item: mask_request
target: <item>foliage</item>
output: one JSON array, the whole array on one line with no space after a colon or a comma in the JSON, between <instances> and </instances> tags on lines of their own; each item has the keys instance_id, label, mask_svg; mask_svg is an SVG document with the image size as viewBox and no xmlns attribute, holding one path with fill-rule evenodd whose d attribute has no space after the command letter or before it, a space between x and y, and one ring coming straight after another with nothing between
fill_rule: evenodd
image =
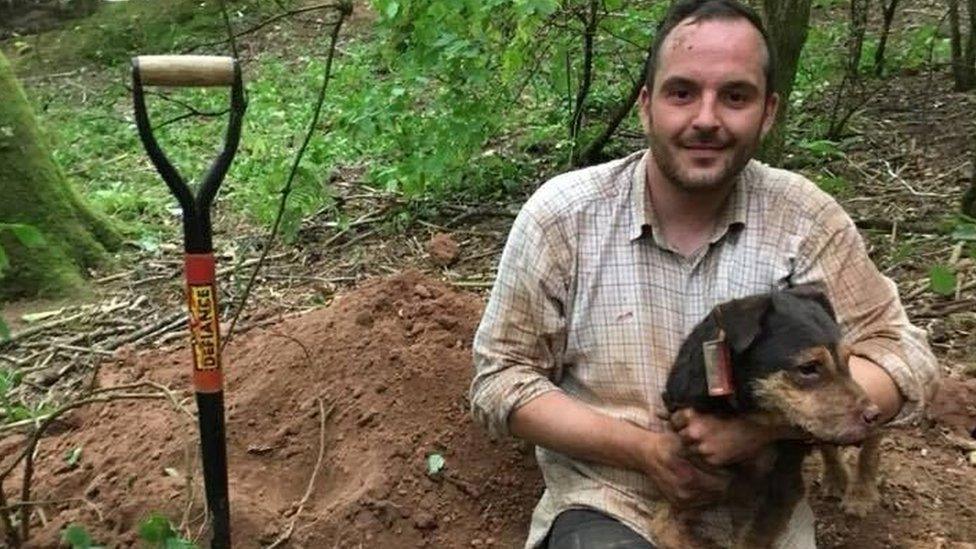
<instances>
[{"instance_id":1,"label":"foliage","mask_svg":"<svg viewBox=\"0 0 976 549\"><path fill-rule=\"evenodd\" d=\"M14 369L0 368L0 423L7 423L38 418L50 412L52 407L42 402L34 405L28 404L21 400L11 397L12 392L19 387L23 380L23 373Z\"/></svg>"},{"instance_id":2,"label":"foliage","mask_svg":"<svg viewBox=\"0 0 976 549\"><path fill-rule=\"evenodd\" d=\"M594 43L593 84L582 105L583 131L573 138L569 129L582 76L584 18L591 3L580 0L461 0L449 3L426 0L370 0L378 18L368 31L348 32L335 67L318 134L312 140L296 180L282 230L286 240L294 237L303 218L324 210L341 223L346 217L330 183L335 175L403 196L405 205L388 217L399 228L444 199L478 201L509 195L549 172L564 169L573 154L597 133L640 75L646 47L667 2L609 0L600 3ZM98 34L105 40L138 25L136 34L102 48L95 39L75 48L84 57L110 63L116 82L81 91L75 85L35 89L34 103L55 131L56 159L99 209L124 222L131 243L152 250L178 230L179 211L141 149L131 117L131 102L125 86L128 56L136 49L168 50L222 37L215 1L195 2L170 0L170 13L147 13L140 2L104 9L93 20L97 33L86 23L77 34ZM289 58L263 53L248 64L245 76L249 100L241 147L218 199L218 209L269 225L321 76L323 43L289 42ZM790 100L792 114L786 134L794 163L818 165L841 156L847 143L823 140L830 122L803 107L825 99L840 84L846 56L847 23L832 16L845 9L844 1L818 0L814 6L824 19L811 26ZM192 117L164 124L187 113L183 105L149 96L149 108L164 149L187 179L199 179L218 150L224 117ZM932 60L938 64L948 58L948 45L931 21L890 36L886 66L893 70L917 69ZM226 109L227 95L219 90L184 90L166 93L204 113ZM233 25L238 28L273 9L272 3L244 0L234 3ZM872 64L877 38L870 28L861 64ZM618 141L611 146L614 155L643 145L638 141ZM843 192L844 181L820 178L830 193ZM633 112L623 125L633 135L640 131ZM40 42L64 44L68 38L48 33ZM288 42L283 30L274 39ZM27 58L44 49L36 45Z\"/></svg>"},{"instance_id":3,"label":"foliage","mask_svg":"<svg viewBox=\"0 0 976 549\"><path fill-rule=\"evenodd\" d=\"M511 193L548 166L566 164L574 146L566 132L572 112L572 87L578 84L581 27L575 13L587 3L546 0L468 1L449 6L428 0L374 1L380 15L375 36L348 39L336 64L319 132L306 152L284 220L283 235L292 237L304 216L333 207L330 173L362 173L363 182L407 198L406 219L424 208L423 204L447 198L485 199ZM173 201L145 157L131 121L129 92L119 83L106 85L96 94L108 100L80 105L89 94L63 88L40 89L33 99L55 132L56 158L99 209L123 221L133 243L151 242L161 230L176 231L179 218ZM262 56L249 65L246 78L249 100L241 147L218 199L259 222L269 224L322 70L321 46L311 45L296 60ZM585 107L585 122L615 107L640 73L650 25L664 9L659 2L606 2L605 29L597 38L594 82ZM204 173L220 142L223 119L193 117L163 126L186 112L182 105L149 96L149 108L161 146L190 181ZM227 96L216 90L181 90L167 94L203 112L216 112L226 108ZM583 125L580 143L601 129L598 122ZM127 66L119 61L116 69L121 82Z\"/></svg>"},{"instance_id":4,"label":"foliage","mask_svg":"<svg viewBox=\"0 0 976 549\"><path fill-rule=\"evenodd\" d=\"M76 524L70 524L62 533L62 541L70 545L71 549L101 549L102 545L96 545L90 535L84 527Z\"/></svg>"},{"instance_id":5,"label":"foliage","mask_svg":"<svg viewBox=\"0 0 976 549\"><path fill-rule=\"evenodd\" d=\"M161 515L153 513L138 525L139 538L146 546L156 549L198 549L197 545L181 536L176 532L168 519ZM102 545L96 545L91 536L83 526L73 523L62 532L62 540L70 545L72 549L101 549Z\"/></svg>"},{"instance_id":6,"label":"foliage","mask_svg":"<svg viewBox=\"0 0 976 549\"><path fill-rule=\"evenodd\" d=\"M150 545L150 547L162 549L195 549L198 547L194 543L182 537L176 532L168 519L164 516L155 513L139 524L139 538Z\"/></svg>"}]
</instances>

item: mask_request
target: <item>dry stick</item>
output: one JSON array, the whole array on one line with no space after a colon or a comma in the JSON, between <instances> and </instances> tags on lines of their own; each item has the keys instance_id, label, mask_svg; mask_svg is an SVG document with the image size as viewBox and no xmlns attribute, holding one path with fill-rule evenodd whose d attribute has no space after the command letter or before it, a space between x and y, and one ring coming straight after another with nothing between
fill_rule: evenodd
<instances>
[{"instance_id":1,"label":"dry stick","mask_svg":"<svg viewBox=\"0 0 976 549\"><path fill-rule=\"evenodd\" d=\"M274 549L280 546L289 539L297 523L299 517L312 493L317 475L324 458L325 448L325 427L328 416L330 416L335 408L335 404L332 404L327 413L321 397L317 397L319 408L320 429L319 434L319 448L317 460L314 466L304 494L286 530L270 545L265 549Z\"/></svg>"},{"instance_id":2,"label":"dry stick","mask_svg":"<svg viewBox=\"0 0 976 549\"><path fill-rule=\"evenodd\" d=\"M254 26L232 35L233 39L256 31L274 22L284 18L303 13L318 10L333 8L337 9L342 13L346 12L346 7L347 2L331 3L319 4L288 11L271 17L261 22ZM220 45L228 41L226 39L220 41L195 45L183 51L183 54L190 53L200 48ZM343 14L339 21L346 16Z\"/></svg>"},{"instance_id":3,"label":"dry stick","mask_svg":"<svg viewBox=\"0 0 976 549\"><path fill-rule=\"evenodd\" d=\"M234 329L243 310L257 277L272 246L279 230L288 198L292 190L293 181L299 165L313 134L319 118L324 101L325 94L330 78L332 62L334 57L339 32L343 23L352 10L351 2L343 1L340 5L340 16L333 29L330 39L330 43L322 85L319 91L311 122L303 142L294 160L288 178L282 191L277 214L271 231L256 265L252 272L232 318L225 338L220 347L221 352L233 337Z\"/></svg>"}]
</instances>

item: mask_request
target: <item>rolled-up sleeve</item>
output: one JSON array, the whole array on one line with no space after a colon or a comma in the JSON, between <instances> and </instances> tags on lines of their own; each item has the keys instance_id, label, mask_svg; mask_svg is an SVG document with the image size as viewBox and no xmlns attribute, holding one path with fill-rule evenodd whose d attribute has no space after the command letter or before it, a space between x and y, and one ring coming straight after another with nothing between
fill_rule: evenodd
<instances>
[{"instance_id":1,"label":"rolled-up sleeve","mask_svg":"<svg viewBox=\"0 0 976 549\"><path fill-rule=\"evenodd\" d=\"M565 347L566 329L565 305L568 288L567 275L570 257L558 232L552 225L541 223L530 199L515 220L502 255L489 301L474 339L473 350L475 372L469 395L474 419L495 438L509 434L508 421L511 412L544 393L559 389L553 382Z\"/></svg>"},{"instance_id":2,"label":"rolled-up sleeve","mask_svg":"<svg viewBox=\"0 0 976 549\"><path fill-rule=\"evenodd\" d=\"M853 222L839 205L832 201L819 212L810 235L801 245L793 278L795 284L813 283L824 287L834 307L844 335L844 340L853 355L862 357L880 366L891 376L906 402L891 424L907 423L917 419L930 399L939 375L938 364L928 345L925 331L911 324L900 301L895 283L880 273L868 255L864 243Z\"/></svg>"}]
</instances>

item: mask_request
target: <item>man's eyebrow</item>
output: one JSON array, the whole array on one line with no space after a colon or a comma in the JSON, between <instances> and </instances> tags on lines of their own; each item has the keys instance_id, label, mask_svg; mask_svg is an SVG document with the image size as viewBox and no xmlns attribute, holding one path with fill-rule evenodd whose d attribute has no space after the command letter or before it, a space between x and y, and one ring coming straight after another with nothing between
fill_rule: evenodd
<instances>
[{"instance_id":1,"label":"man's eyebrow","mask_svg":"<svg viewBox=\"0 0 976 549\"><path fill-rule=\"evenodd\" d=\"M661 85L662 88L667 87L680 86L684 86L697 87L695 81L689 78L678 76L671 76L663 81Z\"/></svg>"},{"instance_id":2,"label":"man's eyebrow","mask_svg":"<svg viewBox=\"0 0 976 549\"><path fill-rule=\"evenodd\" d=\"M724 83L721 87L723 89L747 90L751 91L754 90L758 90L758 86L753 82L746 80L735 80L728 82Z\"/></svg>"}]
</instances>

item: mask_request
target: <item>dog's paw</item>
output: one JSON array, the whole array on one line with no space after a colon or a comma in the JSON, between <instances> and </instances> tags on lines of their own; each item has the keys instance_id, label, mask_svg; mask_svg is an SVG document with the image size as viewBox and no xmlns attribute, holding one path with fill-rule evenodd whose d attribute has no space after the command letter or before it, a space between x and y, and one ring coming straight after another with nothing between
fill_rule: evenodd
<instances>
[{"instance_id":1,"label":"dog's paw","mask_svg":"<svg viewBox=\"0 0 976 549\"><path fill-rule=\"evenodd\" d=\"M824 495L828 497L841 498L845 496L849 481L847 474L843 470L827 469L824 473L821 488Z\"/></svg>"},{"instance_id":2,"label":"dog's paw","mask_svg":"<svg viewBox=\"0 0 976 549\"><path fill-rule=\"evenodd\" d=\"M853 486L845 495L842 502L842 508L846 514L862 518L866 516L878 506L880 499L880 495L876 486L869 484L859 484Z\"/></svg>"}]
</instances>

